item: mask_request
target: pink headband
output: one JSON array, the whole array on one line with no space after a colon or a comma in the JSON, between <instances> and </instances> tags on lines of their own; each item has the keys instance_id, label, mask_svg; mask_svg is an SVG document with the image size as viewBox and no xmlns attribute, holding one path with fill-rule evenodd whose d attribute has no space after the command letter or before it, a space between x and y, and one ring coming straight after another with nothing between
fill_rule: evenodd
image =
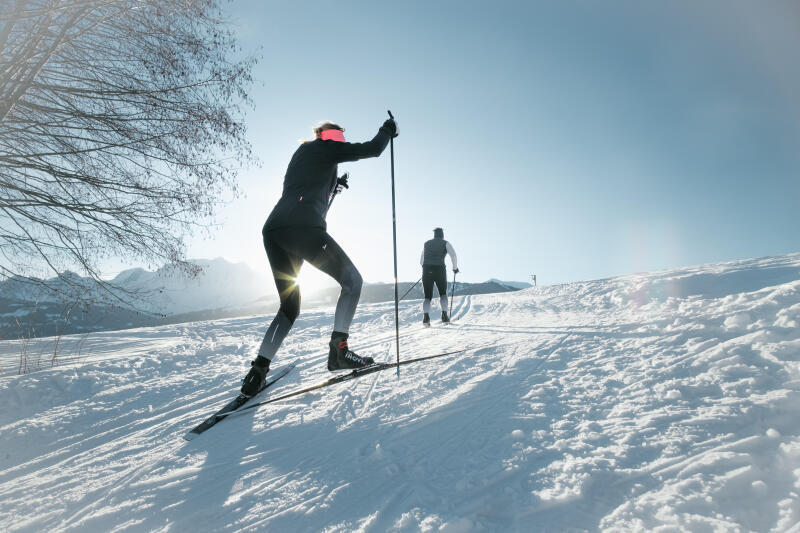
<instances>
[{"instance_id":1,"label":"pink headband","mask_svg":"<svg viewBox=\"0 0 800 533\"><path fill-rule=\"evenodd\" d=\"M341 142L346 142L342 131L337 129L329 129L321 132L320 137L323 140L331 140Z\"/></svg>"}]
</instances>

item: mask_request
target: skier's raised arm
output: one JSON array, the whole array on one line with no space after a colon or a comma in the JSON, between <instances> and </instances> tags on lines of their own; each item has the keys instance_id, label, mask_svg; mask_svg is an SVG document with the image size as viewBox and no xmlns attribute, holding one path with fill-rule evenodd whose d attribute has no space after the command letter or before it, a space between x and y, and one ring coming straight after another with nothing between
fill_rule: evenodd
<instances>
[{"instance_id":1,"label":"skier's raised arm","mask_svg":"<svg viewBox=\"0 0 800 533\"><path fill-rule=\"evenodd\" d=\"M353 143L343 142L331 143L331 152L334 162L338 163L380 156L392 137L397 136L397 126L394 120L387 119L372 140L362 143ZM336 133L331 133L331 135L336 135ZM322 139L326 140L323 135Z\"/></svg>"}]
</instances>

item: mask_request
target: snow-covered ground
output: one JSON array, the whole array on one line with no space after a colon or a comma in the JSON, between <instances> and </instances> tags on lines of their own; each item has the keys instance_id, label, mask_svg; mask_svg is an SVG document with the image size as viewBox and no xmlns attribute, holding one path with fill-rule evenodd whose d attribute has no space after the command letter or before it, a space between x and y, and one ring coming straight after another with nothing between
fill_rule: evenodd
<instances>
[{"instance_id":1,"label":"snow-covered ground","mask_svg":"<svg viewBox=\"0 0 800 533\"><path fill-rule=\"evenodd\" d=\"M455 298L452 327L421 328L418 301L401 303L401 347L404 358L469 347L465 354L404 366L399 374L387 371L283 401L226 420L189 443L181 436L233 395L268 321L264 316L63 338L59 356L66 364L18 376L19 343L0 344L0 529L11 531L571 531L594 530L797 531L800 515L800 257L795 254L488 295ZM304 312L274 364L298 363L272 395L324 379L331 309ZM394 315L392 303L364 306L357 315L351 347L382 360L394 359ZM46 361L48 339L33 342L24 349Z\"/></svg>"}]
</instances>

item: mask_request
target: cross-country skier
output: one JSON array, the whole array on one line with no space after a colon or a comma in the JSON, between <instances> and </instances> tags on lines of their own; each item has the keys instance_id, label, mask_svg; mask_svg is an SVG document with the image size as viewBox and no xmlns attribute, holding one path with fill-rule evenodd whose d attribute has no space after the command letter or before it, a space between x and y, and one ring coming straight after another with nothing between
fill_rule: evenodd
<instances>
[{"instance_id":1,"label":"cross-country skier","mask_svg":"<svg viewBox=\"0 0 800 533\"><path fill-rule=\"evenodd\" d=\"M384 122L373 139L363 143L349 143L345 141L343 127L327 121L314 129L315 139L304 143L296 150L288 166L284 179L282 195L269 216L262 230L263 242L279 294L280 307L265 335L249 372L243 381L241 392L249 396L255 394L263 384L271 362L299 313L301 300L299 287L295 281L305 260L335 279L341 285L341 292L336 306L333 330L329 345L328 370L363 367L374 363L373 358L360 356L349 350L347 339L362 287L362 277L347 255L327 232L325 220L331 195L342 183L337 177L337 164L381 155L392 136L397 136L397 126L393 119Z\"/></svg>"},{"instance_id":2,"label":"cross-country skier","mask_svg":"<svg viewBox=\"0 0 800 533\"><path fill-rule=\"evenodd\" d=\"M433 230L434 238L425 242L420 261L422 268L422 281L424 294L423 311L423 325L430 326L430 309L434 283L436 284L439 295L441 310L441 319L444 324L450 323L447 313L447 280L445 260L445 255L449 255L454 273L459 273L456 254L452 246L443 236L443 229L438 227Z\"/></svg>"}]
</instances>

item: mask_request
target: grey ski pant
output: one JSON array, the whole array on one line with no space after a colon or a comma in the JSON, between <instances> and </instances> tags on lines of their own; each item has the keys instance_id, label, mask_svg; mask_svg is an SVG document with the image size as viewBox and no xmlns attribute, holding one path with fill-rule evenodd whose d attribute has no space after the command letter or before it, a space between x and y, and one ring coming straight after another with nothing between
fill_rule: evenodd
<instances>
[{"instance_id":1,"label":"grey ski pant","mask_svg":"<svg viewBox=\"0 0 800 533\"><path fill-rule=\"evenodd\" d=\"M348 333L360 296L363 281L360 274L347 255L330 235L323 228L303 227L288 227L270 230L265 227L262 232L264 244L280 299L280 308L268 329L261 344L258 355L271 360L274 356L298 315L301 301L300 288L295 282L301 267L305 261L334 278L342 287L336 307L334 322L334 331Z\"/></svg>"}]
</instances>

